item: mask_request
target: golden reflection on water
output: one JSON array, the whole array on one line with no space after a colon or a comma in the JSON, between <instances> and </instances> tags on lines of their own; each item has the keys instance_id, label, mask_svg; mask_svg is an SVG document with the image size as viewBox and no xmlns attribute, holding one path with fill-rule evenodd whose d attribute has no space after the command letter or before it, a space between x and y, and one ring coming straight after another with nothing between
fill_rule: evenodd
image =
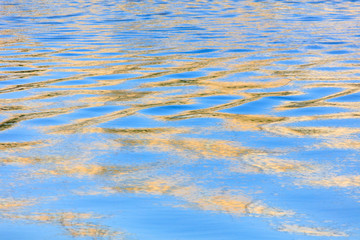
<instances>
[{"instance_id":1,"label":"golden reflection on water","mask_svg":"<svg viewBox=\"0 0 360 240\"><path fill-rule=\"evenodd\" d=\"M21 207L28 206L34 204L30 201L24 200L17 200L10 198L1 198L0 201L0 207L1 211L5 211L4 212L13 210Z\"/></svg>"},{"instance_id":2,"label":"golden reflection on water","mask_svg":"<svg viewBox=\"0 0 360 240\"><path fill-rule=\"evenodd\" d=\"M157 195L171 195L182 199L186 201L188 205L181 205L181 207L192 207L199 208L203 210L218 211L225 212L229 214L240 215L262 215L275 217L295 214L290 211L286 211L270 207L260 202L252 200L250 197L242 195L234 195L218 193L218 190L202 189L196 186L182 186L183 183L178 183L171 179L157 179L138 183L138 181L135 182L135 186L115 187L108 190L114 190L120 192L128 192L143 193Z\"/></svg>"},{"instance_id":3,"label":"golden reflection on water","mask_svg":"<svg viewBox=\"0 0 360 240\"><path fill-rule=\"evenodd\" d=\"M43 223L61 227L71 238L114 239L127 239L123 230L100 223L106 214L63 210L59 206L66 197L114 196L136 197L145 195L149 198L170 197L183 201L169 204L190 211L194 209L239 217L259 217L268 219L275 230L281 232L328 237L351 237L346 227L323 227L327 220L335 222L340 218L311 220L312 215L286 198L273 199L287 187L296 193L315 188L330 192L334 187L350 198L359 198L352 190L360 186L360 177L355 164L360 145L358 120L360 116L358 100L360 74L357 50L356 6L340 3L351 18L343 21L334 21L325 17L339 12L337 7L321 3L313 10L283 2L260 2L246 1L238 4L226 1L162 4L142 2L111 2L113 7L135 21L114 21L120 18L100 1L50 4L36 0L40 5L24 11L20 5L0 4L3 16L30 17L36 26L22 26L0 30L5 37L0 40L0 84L0 133L4 136L0 144L1 155L0 165L7 173L0 183L5 185L4 197L0 198L0 217L7 220ZM47 180L57 186L47 194L22 192L23 187L46 190ZM50 211L42 206L52 197L58 204ZM299 18L315 19L322 16L326 19L304 24ZM47 16L52 16L52 22L44 28L34 22L50 21ZM83 184L61 189L56 187L79 181ZM197 18L191 15L201 8L205 17ZM293 13L294 21L285 22L289 12ZM95 15L105 21L93 22ZM129 31L132 38L123 40L118 36L129 37ZM158 39L151 31L158 30ZM230 183L224 181L232 178L237 179ZM219 15L225 11L230 17ZM59 8L65 9L64 13L58 13ZM264 194L255 194L259 188ZM86 14L78 9L87 9Z\"/></svg>"},{"instance_id":4,"label":"golden reflection on water","mask_svg":"<svg viewBox=\"0 0 360 240\"><path fill-rule=\"evenodd\" d=\"M295 225L286 225L288 224L281 226L279 229L279 231L281 231L293 233L300 233L313 236L333 237L349 237L346 233L342 232L334 231L330 229L322 228L316 228L303 226Z\"/></svg>"},{"instance_id":5,"label":"golden reflection on water","mask_svg":"<svg viewBox=\"0 0 360 240\"><path fill-rule=\"evenodd\" d=\"M16 220L25 220L31 222L37 222L42 223L53 224L62 226L67 233L73 237L90 237L94 239L100 238L106 238L116 236L120 236L123 234L121 232L111 231L105 226L94 224L90 222L85 221L98 218L101 218L97 216L93 216L92 214L84 213L61 212L59 213L34 213L30 215L3 214L7 219Z\"/></svg>"},{"instance_id":6,"label":"golden reflection on water","mask_svg":"<svg viewBox=\"0 0 360 240\"><path fill-rule=\"evenodd\" d=\"M30 141L28 142L4 142L0 143L0 148L1 150L12 151L14 149L19 150L19 148L22 149L27 150L33 147L33 146L37 147L36 146L43 143L40 141Z\"/></svg>"},{"instance_id":7,"label":"golden reflection on water","mask_svg":"<svg viewBox=\"0 0 360 240\"><path fill-rule=\"evenodd\" d=\"M328 187L355 187L360 186L360 176L356 175L357 176L338 176L320 179L310 179L304 182L306 184L317 186Z\"/></svg>"}]
</instances>

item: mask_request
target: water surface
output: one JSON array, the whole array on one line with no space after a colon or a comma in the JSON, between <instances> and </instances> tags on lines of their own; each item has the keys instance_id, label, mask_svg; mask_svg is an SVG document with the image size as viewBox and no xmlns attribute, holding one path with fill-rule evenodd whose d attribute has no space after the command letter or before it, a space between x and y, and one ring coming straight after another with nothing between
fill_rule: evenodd
<instances>
[{"instance_id":1,"label":"water surface","mask_svg":"<svg viewBox=\"0 0 360 240\"><path fill-rule=\"evenodd\" d=\"M360 4L356 1L189 1L61 0L6 0L0 2L0 238L8 240L71 239L177 240L300 239L360 239L360 171L359 167L360 133Z\"/></svg>"}]
</instances>

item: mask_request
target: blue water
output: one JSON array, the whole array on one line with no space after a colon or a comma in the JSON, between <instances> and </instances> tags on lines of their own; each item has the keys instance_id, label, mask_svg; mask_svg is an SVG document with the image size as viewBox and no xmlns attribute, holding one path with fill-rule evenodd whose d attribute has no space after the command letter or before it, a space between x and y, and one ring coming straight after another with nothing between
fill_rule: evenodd
<instances>
[{"instance_id":1,"label":"blue water","mask_svg":"<svg viewBox=\"0 0 360 240\"><path fill-rule=\"evenodd\" d=\"M47 0L4 0L0 4L0 240L76 239L131 240L175 240L360 239L360 171L359 166L360 134L360 53L360 3L356 1L182 1Z\"/></svg>"}]
</instances>

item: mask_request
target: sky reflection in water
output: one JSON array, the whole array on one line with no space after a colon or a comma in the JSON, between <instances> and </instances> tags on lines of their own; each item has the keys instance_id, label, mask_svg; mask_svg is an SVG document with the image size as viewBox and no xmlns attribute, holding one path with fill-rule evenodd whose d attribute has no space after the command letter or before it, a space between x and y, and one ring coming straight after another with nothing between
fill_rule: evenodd
<instances>
[{"instance_id":1,"label":"sky reflection in water","mask_svg":"<svg viewBox=\"0 0 360 240\"><path fill-rule=\"evenodd\" d=\"M360 216L359 132L360 102L359 19L360 3L352 1L313 2L287 1L117 1L5 0L0 3L0 156L0 235L7 240L28 239L232 239L358 239Z\"/></svg>"}]
</instances>

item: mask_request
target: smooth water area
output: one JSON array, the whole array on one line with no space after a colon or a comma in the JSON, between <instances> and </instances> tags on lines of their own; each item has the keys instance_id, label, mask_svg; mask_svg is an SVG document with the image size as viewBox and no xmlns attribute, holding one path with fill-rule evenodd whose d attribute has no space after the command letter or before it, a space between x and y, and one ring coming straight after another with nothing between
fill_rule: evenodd
<instances>
[{"instance_id":1,"label":"smooth water area","mask_svg":"<svg viewBox=\"0 0 360 240\"><path fill-rule=\"evenodd\" d=\"M286 1L264 0L225 1L91 0L1 0L0 8L0 240L60 240L75 239L152 240L360 239L360 5L359 1Z\"/></svg>"}]
</instances>

